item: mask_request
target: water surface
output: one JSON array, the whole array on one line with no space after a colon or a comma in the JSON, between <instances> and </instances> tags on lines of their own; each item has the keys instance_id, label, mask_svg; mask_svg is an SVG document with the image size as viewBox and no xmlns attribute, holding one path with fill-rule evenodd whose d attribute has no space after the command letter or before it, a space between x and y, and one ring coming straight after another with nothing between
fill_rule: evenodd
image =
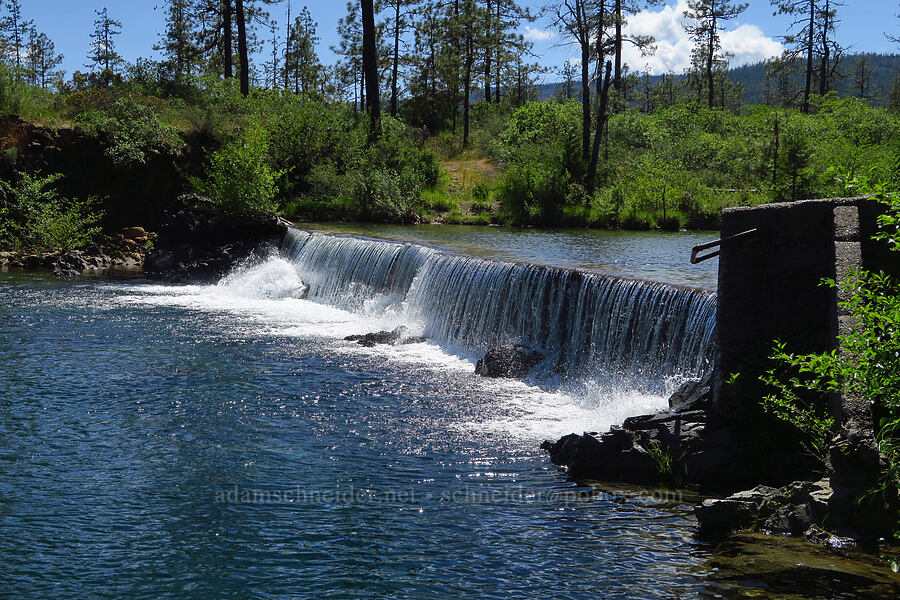
<instances>
[{"instance_id":1,"label":"water surface","mask_svg":"<svg viewBox=\"0 0 900 600\"><path fill-rule=\"evenodd\" d=\"M385 304L354 285L347 289L367 300L338 306L306 299L298 264L275 254L260 263L246 265L215 286L175 286L139 281L66 281L0 274L0 597L19 598L450 598L779 598L788 592L802 598L895 598L900 590L897 577L874 559L831 555L757 540L716 547L698 540L690 498L674 493L583 485L567 480L537 447L540 441L572 432L602 430L628 416L664 407L665 392L602 388L604 373L597 373L598 389L477 378L471 356L436 343L366 348L342 340L345 335L393 327L404 318L405 301Z\"/></svg>"},{"instance_id":2,"label":"water surface","mask_svg":"<svg viewBox=\"0 0 900 600\"><path fill-rule=\"evenodd\" d=\"M717 258L695 265L689 263L692 246L719 239L719 232L618 231L583 229L523 229L496 227L453 225L421 225L411 226L378 224L304 223L297 226L315 230L366 235L377 238L425 243L464 254L488 258L578 269L600 274L650 280L665 283L698 287L713 290L717 287Z\"/></svg>"}]
</instances>

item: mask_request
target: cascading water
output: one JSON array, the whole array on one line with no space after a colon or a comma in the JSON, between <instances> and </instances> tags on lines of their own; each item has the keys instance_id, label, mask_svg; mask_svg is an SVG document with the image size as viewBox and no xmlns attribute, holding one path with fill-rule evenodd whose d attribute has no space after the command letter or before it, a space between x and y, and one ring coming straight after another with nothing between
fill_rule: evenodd
<instances>
[{"instance_id":1,"label":"cascading water","mask_svg":"<svg viewBox=\"0 0 900 600\"><path fill-rule=\"evenodd\" d=\"M501 262L446 253L426 246L353 237L327 235L291 229L281 251L293 263L302 282L309 287L306 298L352 310L383 310L388 306L400 310L407 322L419 324L428 338L460 352L477 355L496 345L518 343L534 347L546 356L541 375L572 380L601 377L622 386L657 390L673 377L697 377L710 368L717 297L712 292L657 283L608 277L571 270Z\"/></svg>"}]
</instances>

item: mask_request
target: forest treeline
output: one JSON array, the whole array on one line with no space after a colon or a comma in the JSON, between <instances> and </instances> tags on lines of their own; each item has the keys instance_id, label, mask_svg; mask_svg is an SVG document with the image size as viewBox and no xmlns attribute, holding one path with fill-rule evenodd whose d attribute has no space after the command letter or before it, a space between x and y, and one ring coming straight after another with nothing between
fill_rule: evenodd
<instances>
[{"instance_id":1,"label":"forest treeline","mask_svg":"<svg viewBox=\"0 0 900 600\"><path fill-rule=\"evenodd\" d=\"M628 44L653 53L653 38L628 36L627 19L655 3L632 0L555 0L537 15L514 0L390 0L347 2L346 13L336 24L316 24L305 5L284 0L164 0L165 28L152 48L160 58L126 61L117 50L123 24L106 8L96 11L93 30L85 32L85 67L67 76L51 38L37 30L18 0L6 0L0 10L0 109L50 127L77 126L103 143L110 168L127 168L160 156L175 159L201 152L202 169L185 169L181 189L211 195L231 212L275 209L295 219L458 222L644 228L713 228L722 207L844 194L859 179L895 184L900 176L900 75L893 80L886 108L873 104L870 60L846 60L839 34L841 4L830 0L772 0L773 10L793 17L793 26L784 32L785 54L766 63L764 103L745 105L743 83L729 76L728 55L721 48L721 32L747 5L717 0L690 0L684 27L695 43L691 67L683 74L651 77L633 72L623 58ZM548 73L520 32L539 17L573 45L581 59ZM2 212L8 221L27 212L23 180L7 182ZM337 27L336 64L323 64L317 53L322 26ZM539 81L550 78L562 81L550 99L539 101ZM480 160L490 167L469 174L464 164ZM858 78L860 94L847 92L846 79ZM44 173L42 179L48 189L59 183L56 174ZM283 29L271 18L274 11L284 12Z\"/></svg>"}]
</instances>

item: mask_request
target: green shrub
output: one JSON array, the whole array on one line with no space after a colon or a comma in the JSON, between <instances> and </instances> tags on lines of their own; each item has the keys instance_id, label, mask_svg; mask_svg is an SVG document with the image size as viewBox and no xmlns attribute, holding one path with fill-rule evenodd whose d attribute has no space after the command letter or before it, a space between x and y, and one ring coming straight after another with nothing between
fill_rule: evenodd
<instances>
[{"instance_id":1,"label":"green shrub","mask_svg":"<svg viewBox=\"0 0 900 600\"><path fill-rule=\"evenodd\" d=\"M129 96L123 96L115 101L107 110L93 110L80 114L77 120L84 129L93 134L103 136L109 144L104 153L119 167L146 163L152 155L172 154L182 147L183 143L175 128L164 124L160 120L158 110L140 102Z\"/></svg>"},{"instance_id":2,"label":"green shrub","mask_svg":"<svg viewBox=\"0 0 900 600\"><path fill-rule=\"evenodd\" d=\"M95 210L96 199L92 198L82 201L61 197L52 185L63 177L60 173L44 176L19 173L19 182L14 185L0 179L0 185L7 194L7 205L0 209L0 245L36 251L61 250L65 251L85 245L101 230L98 224L103 214Z\"/></svg>"},{"instance_id":3,"label":"green shrub","mask_svg":"<svg viewBox=\"0 0 900 600\"><path fill-rule=\"evenodd\" d=\"M253 122L243 131L239 137L229 142L210 156L204 180L194 180L194 184L199 192L212 198L225 214L236 216L253 216L274 211L278 208L275 201L276 189L275 181L280 174L272 169L268 162L269 143L267 131L257 122Z\"/></svg>"}]
</instances>

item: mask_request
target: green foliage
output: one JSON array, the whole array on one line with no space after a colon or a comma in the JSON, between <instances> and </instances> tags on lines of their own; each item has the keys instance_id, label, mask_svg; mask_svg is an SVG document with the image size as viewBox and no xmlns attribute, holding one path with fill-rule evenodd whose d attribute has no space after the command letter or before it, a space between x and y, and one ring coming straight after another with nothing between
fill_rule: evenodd
<instances>
[{"instance_id":1,"label":"green foliage","mask_svg":"<svg viewBox=\"0 0 900 600\"><path fill-rule=\"evenodd\" d=\"M760 378L762 382L775 390L762 398L762 404L765 411L780 420L794 427L803 437L801 443L810 455L823 464L827 458L829 441L836 421L828 414L828 405L818 395L809 393L819 391L823 385L831 385L834 381L822 369L826 362L832 362L836 353L798 356L787 352L784 343L776 342L774 351L770 358L778 363L782 368L773 367ZM790 376L784 371L797 372L797 375Z\"/></svg>"},{"instance_id":2,"label":"green foliage","mask_svg":"<svg viewBox=\"0 0 900 600\"><path fill-rule=\"evenodd\" d=\"M678 458L672 456L670 447L665 447L658 441L655 440L651 442L646 450L653 463L655 469L660 483L664 485L676 487L681 487L685 485L687 480L687 471L684 462L686 451Z\"/></svg>"},{"instance_id":3,"label":"green foliage","mask_svg":"<svg viewBox=\"0 0 900 600\"><path fill-rule=\"evenodd\" d=\"M843 185L828 169L833 165L852 178L873 169L882 178L896 171L895 149L900 145L900 118L884 109L874 108L857 98L840 99L832 95L817 100L814 114L803 114L798 110L748 106L739 114L683 102L644 114L633 108L611 115L601 163L598 196L605 196L607 189L618 189L624 198L613 221L632 227L675 227L675 222L692 229L717 228L721 209L734 206L832 196L843 194ZM583 184L584 168L580 160L580 108L577 102L527 104L514 112L497 140L495 153L507 170L502 177L501 190L507 217L511 222L553 224L579 214L586 225L585 209L570 200L566 192L572 183Z\"/></svg>"},{"instance_id":4,"label":"green foliage","mask_svg":"<svg viewBox=\"0 0 900 600\"><path fill-rule=\"evenodd\" d=\"M269 144L268 133L261 124L254 122L242 132L240 136L226 144L211 155L206 170L206 180L194 180L194 184L200 193L210 196L227 215L252 216L277 210L276 191L276 179L282 174L273 170L269 163Z\"/></svg>"},{"instance_id":5,"label":"green foliage","mask_svg":"<svg viewBox=\"0 0 900 600\"><path fill-rule=\"evenodd\" d=\"M119 167L145 163L154 155L175 153L183 144L175 128L162 123L156 110L130 96L123 96L114 101L108 110L91 110L80 114L77 120L82 127L89 132L103 136L110 142L104 153Z\"/></svg>"},{"instance_id":6,"label":"green foliage","mask_svg":"<svg viewBox=\"0 0 900 600\"><path fill-rule=\"evenodd\" d=\"M0 183L7 196L6 206L0 207L0 245L39 252L51 250L67 250L85 245L101 230L97 225L103 216L94 209L95 199L90 198L86 202L60 197L53 185L64 176L57 174L44 176L19 173L19 182L14 185L0 179Z\"/></svg>"}]
</instances>

